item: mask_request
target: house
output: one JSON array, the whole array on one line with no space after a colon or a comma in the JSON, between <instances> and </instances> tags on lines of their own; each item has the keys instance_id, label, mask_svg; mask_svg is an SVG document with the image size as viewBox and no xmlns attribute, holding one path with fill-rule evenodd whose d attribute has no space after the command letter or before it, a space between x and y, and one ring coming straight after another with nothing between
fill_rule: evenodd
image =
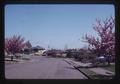
<instances>
[{"instance_id":1,"label":"house","mask_svg":"<svg viewBox=\"0 0 120 84\"><path fill-rule=\"evenodd\" d=\"M66 53L61 50L53 49L51 50L49 50L45 53L47 53L47 56L58 57L66 57Z\"/></svg>"},{"instance_id":2,"label":"house","mask_svg":"<svg viewBox=\"0 0 120 84\"><path fill-rule=\"evenodd\" d=\"M33 54L36 55L41 56L46 50L43 48L39 46L35 46L37 47L32 47L31 49Z\"/></svg>"}]
</instances>

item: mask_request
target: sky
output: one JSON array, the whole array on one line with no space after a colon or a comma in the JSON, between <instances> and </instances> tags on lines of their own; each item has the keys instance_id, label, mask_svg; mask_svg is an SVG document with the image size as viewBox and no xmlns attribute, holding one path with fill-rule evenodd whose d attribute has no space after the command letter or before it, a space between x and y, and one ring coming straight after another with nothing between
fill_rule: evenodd
<instances>
[{"instance_id":1,"label":"sky","mask_svg":"<svg viewBox=\"0 0 120 84\"><path fill-rule=\"evenodd\" d=\"M98 19L105 20L105 19L110 17L111 16L115 17L115 10L113 5L95 4L71 4L40 4L36 5L30 4L29 5L25 4L16 4L18 5L13 4L11 5L6 5L5 8L5 38L8 38L13 36L14 35L20 35L25 38L25 41L29 40L31 42L32 46L36 46L38 45L45 48L48 48L64 49L66 45L68 49L69 48L81 48L87 45L87 43L84 43L82 37L86 34L90 35L97 36L97 34L93 29L93 24L96 24L96 18Z\"/></svg>"}]
</instances>

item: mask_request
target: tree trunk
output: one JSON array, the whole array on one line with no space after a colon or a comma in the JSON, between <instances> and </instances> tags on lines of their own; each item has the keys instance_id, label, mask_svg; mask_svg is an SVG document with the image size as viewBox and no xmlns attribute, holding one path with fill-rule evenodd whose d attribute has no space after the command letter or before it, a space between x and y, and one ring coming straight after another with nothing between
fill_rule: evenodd
<instances>
[{"instance_id":1,"label":"tree trunk","mask_svg":"<svg viewBox=\"0 0 120 84\"><path fill-rule=\"evenodd\" d=\"M15 55L13 52L11 56L11 60L12 62Z\"/></svg>"},{"instance_id":2,"label":"tree trunk","mask_svg":"<svg viewBox=\"0 0 120 84\"><path fill-rule=\"evenodd\" d=\"M108 56L108 66L110 66L110 56Z\"/></svg>"},{"instance_id":3,"label":"tree trunk","mask_svg":"<svg viewBox=\"0 0 120 84\"><path fill-rule=\"evenodd\" d=\"M11 57L11 61L13 61L13 54Z\"/></svg>"}]
</instances>

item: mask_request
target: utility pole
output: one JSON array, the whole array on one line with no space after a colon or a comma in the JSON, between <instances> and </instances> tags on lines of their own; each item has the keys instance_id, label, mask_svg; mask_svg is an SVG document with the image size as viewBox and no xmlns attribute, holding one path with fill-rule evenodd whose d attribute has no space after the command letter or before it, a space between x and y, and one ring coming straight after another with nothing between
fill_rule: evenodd
<instances>
[{"instance_id":1,"label":"utility pole","mask_svg":"<svg viewBox=\"0 0 120 84\"><path fill-rule=\"evenodd\" d=\"M69 49L68 48L68 45L66 43L64 49L65 50Z\"/></svg>"},{"instance_id":2,"label":"utility pole","mask_svg":"<svg viewBox=\"0 0 120 84\"><path fill-rule=\"evenodd\" d=\"M50 50L50 46L48 44L48 50Z\"/></svg>"}]
</instances>

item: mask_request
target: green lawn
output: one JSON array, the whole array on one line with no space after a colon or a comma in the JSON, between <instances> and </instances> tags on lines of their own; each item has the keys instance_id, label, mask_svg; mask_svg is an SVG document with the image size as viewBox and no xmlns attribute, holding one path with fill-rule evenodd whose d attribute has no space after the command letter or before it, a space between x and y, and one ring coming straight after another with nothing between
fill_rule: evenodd
<instances>
[{"instance_id":1,"label":"green lawn","mask_svg":"<svg viewBox=\"0 0 120 84\"><path fill-rule=\"evenodd\" d=\"M92 71L87 68L79 68L79 70L85 74L91 79L111 79L111 77L109 76L101 75L96 73Z\"/></svg>"},{"instance_id":2,"label":"green lawn","mask_svg":"<svg viewBox=\"0 0 120 84\"><path fill-rule=\"evenodd\" d=\"M111 66L102 67L105 69L110 71L115 72L115 65L109 65Z\"/></svg>"}]
</instances>

